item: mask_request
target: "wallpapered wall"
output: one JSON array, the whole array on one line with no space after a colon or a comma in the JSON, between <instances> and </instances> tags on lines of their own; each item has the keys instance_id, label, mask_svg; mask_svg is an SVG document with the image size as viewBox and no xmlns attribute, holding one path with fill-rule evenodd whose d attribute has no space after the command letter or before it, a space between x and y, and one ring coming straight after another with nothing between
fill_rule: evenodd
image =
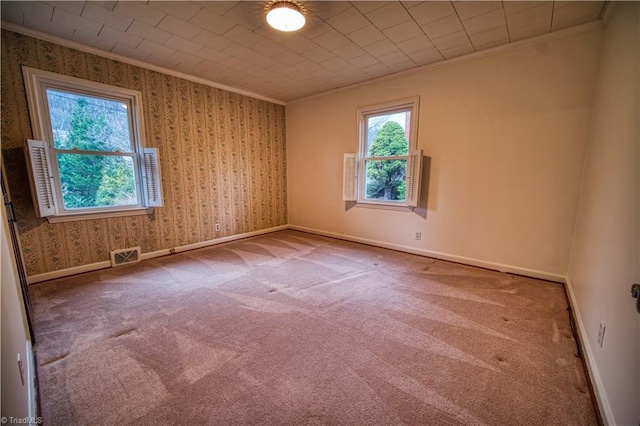
<instances>
[{"instance_id":1,"label":"wallpapered wall","mask_svg":"<svg viewBox=\"0 0 640 426\"><path fill-rule=\"evenodd\" d=\"M33 275L108 260L110 250L140 245L144 253L287 224L286 192L285 107L279 105L203 85L3 30L1 61L1 142L9 189L15 205L27 274ZM24 139L32 136L21 69L22 65L136 90L142 92L146 138L145 145L159 148L165 206L148 215L52 224L35 216L27 176L22 146ZM220 222L221 232L214 231L215 222Z\"/></svg>"}]
</instances>

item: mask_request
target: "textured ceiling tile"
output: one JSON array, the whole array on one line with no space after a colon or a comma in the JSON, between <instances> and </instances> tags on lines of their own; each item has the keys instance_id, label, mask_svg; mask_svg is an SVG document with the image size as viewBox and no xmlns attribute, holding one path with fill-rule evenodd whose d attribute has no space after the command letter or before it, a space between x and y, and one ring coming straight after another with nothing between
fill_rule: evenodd
<instances>
[{"instance_id":1,"label":"textured ceiling tile","mask_svg":"<svg viewBox=\"0 0 640 426\"><path fill-rule=\"evenodd\" d=\"M414 52L407 55L417 64L421 66L437 62L444 60L444 58L436 47L432 47L426 49Z\"/></svg>"},{"instance_id":2,"label":"textured ceiling tile","mask_svg":"<svg viewBox=\"0 0 640 426\"><path fill-rule=\"evenodd\" d=\"M368 75L372 77L377 77L381 76L386 75L390 72L390 70L387 66L383 64L378 62L379 63L375 64L362 68L362 71L366 73Z\"/></svg>"},{"instance_id":3,"label":"textured ceiling tile","mask_svg":"<svg viewBox=\"0 0 640 426\"><path fill-rule=\"evenodd\" d=\"M153 55L156 57L165 56L169 56L174 53L176 49L171 48L148 40L144 40L135 48L139 51L147 54L148 55Z\"/></svg>"},{"instance_id":4,"label":"textured ceiling tile","mask_svg":"<svg viewBox=\"0 0 640 426\"><path fill-rule=\"evenodd\" d=\"M302 71L306 73L309 73L315 71L322 68L321 65L320 65L315 62L304 59L304 60L294 65L295 68Z\"/></svg>"},{"instance_id":5,"label":"textured ceiling tile","mask_svg":"<svg viewBox=\"0 0 640 426\"><path fill-rule=\"evenodd\" d=\"M352 3L361 13L365 14L389 4L389 2L383 1L355 1Z\"/></svg>"},{"instance_id":6,"label":"textured ceiling tile","mask_svg":"<svg viewBox=\"0 0 640 426\"><path fill-rule=\"evenodd\" d=\"M423 34L422 29L412 20L387 28L383 32L392 42L397 43L410 39Z\"/></svg>"},{"instance_id":7,"label":"textured ceiling tile","mask_svg":"<svg viewBox=\"0 0 640 426\"><path fill-rule=\"evenodd\" d=\"M424 31L430 39L440 38L446 35L458 32L463 30L463 27L460 21L456 15L451 15L446 17L422 26Z\"/></svg>"},{"instance_id":8,"label":"textured ceiling tile","mask_svg":"<svg viewBox=\"0 0 640 426\"><path fill-rule=\"evenodd\" d=\"M82 12L82 16L93 21L104 24L116 29L124 31L133 23L133 19L127 17L92 3L87 2Z\"/></svg>"},{"instance_id":9,"label":"textured ceiling tile","mask_svg":"<svg viewBox=\"0 0 640 426\"><path fill-rule=\"evenodd\" d=\"M406 55L401 51L395 51L388 54L377 57L378 61L389 67L393 69L393 65L396 64L406 63L408 61L412 62L407 55Z\"/></svg>"},{"instance_id":10,"label":"textured ceiling tile","mask_svg":"<svg viewBox=\"0 0 640 426\"><path fill-rule=\"evenodd\" d=\"M24 14L22 9L7 5L8 1L0 3L1 9L0 16L1 14L2 19L19 25L24 25L24 19L23 21ZM14 1L10 3L15 3Z\"/></svg>"},{"instance_id":11,"label":"textured ceiling tile","mask_svg":"<svg viewBox=\"0 0 640 426\"><path fill-rule=\"evenodd\" d=\"M421 35L402 42L397 44L397 45L403 52L407 53L411 53L423 50L433 46L433 44L425 35Z\"/></svg>"},{"instance_id":12,"label":"textured ceiling tile","mask_svg":"<svg viewBox=\"0 0 640 426\"><path fill-rule=\"evenodd\" d=\"M350 3L345 1L308 1L310 2L305 2L305 6L308 11L313 14L325 20L330 18L351 7Z\"/></svg>"},{"instance_id":13,"label":"textured ceiling tile","mask_svg":"<svg viewBox=\"0 0 640 426\"><path fill-rule=\"evenodd\" d=\"M338 71L348 67L351 66L347 62L337 57L333 57L335 58L330 59L327 61L321 62L321 65L329 69L334 71Z\"/></svg>"},{"instance_id":14,"label":"textured ceiling tile","mask_svg":"<svg viewBox=\"0 0 640 426\"><path fill-rule=\"evenodd\" d=\"M171 59L176 61L180 64L186 65L190 67L194 67L200 63L203 62L203 58L198 57L181 51L176 51L171 55Z\"/></svg>"},{"instance_id":15,"label":"textured ceiling tile","mask_svg":"<svg viewBox=\"0 0 640 426\"><path fill-rule=\"evenodd\" d=\"M300 53L308 51L313 49L317 47L316 43L302 36L298 35L285 40L280 43L284 47L295 52Z\"/></svg>"},{"instance_id":16,"label":"textured ceiling tile","mask_svg":"<svg viewBox=\"0 0 640 426\"><path fill-rule=\"evenodd\" d=\"M509 42L509 35L506 26L502 26L500 27L494 28L486 31L477 33L469 36L474 47L477 50L505 44Z\"/></svg>"},{"instance_id":17,"label":"textured ceiling tile","mask_svg":"<svg viewBox=\"0 0 640 426\"><path fill-rule=\"evenodd\" d=\"M205 46L194 54L196 56L204 59L211 62L222 63L230 57L226 54L218 50Z\"/></svg>"},{"instance_id":18,"label":"textured ceiling tile","mask_svg":"<svg viewBox=\"0 0 640 426\"><path fill-rule=\"evenodd\" d=\"M252 48L268 57L271 57L286 50L279 44L267 39L263 38L259 42L255 44Z\"/></svg>"},{"instance_id":19,"label":"textured ceiling tile","mask_svg":"<svg viewBox=\"0 0 640 426\"><path fill-rule=\"evenodd\" d=\"M48 19L43 19L25 12L24 15L24 21L25 25L29 27L40 31L58 36L67 39L71 39L74 29L68 26L55 23Z\"/></svg>"},{"instance_id":20,"label":"textured ceiling tile","mask_svg":"<svg viewBox=\"0 0 640 426\"><path fill-rule=\"evenodd\" d=\"M301 53L304 57L308 59L319 63L332 59L335 55L322 47L318 46L313 49Z\"/></svg>"},{"instance_id":21,"label":"textured ceiling tile","mask_svg":"<svg viewBox=\"0 0 640 426\"><path fill-rule=\"evenodd\" d=\"M152 26L156 25L166 16L165 12L153 8L143 3L134 1L118 1L114 10L119 13Z\"/></svg>"},{"instance_id":22,"label":"textured ceiling tile","mask_svg":"<svg viewBox=\"0 0 640 426\"><path fill-rule=\"evenodd\" d=\"M153 54L148 56L146 60L151 63L158 66L167 68L174 69L178 64L175 59L171 59L170 55L168 56L163 55L159 56Z\"/></svg>"},{"instance_id":23,"label":"textured ceiling tile","mask_svg":"<svg viewBox=\"0 0 640 426\"><path fill-rule=\"evenodd\" d=\"M385 39L365 47L366 52L367 51L375 57L386 55L393 52L398 50L397 46L392 43L389 40Z\"/></svg>"},{"instance_id":24,"label":"textured ceiling tile","mask_svg":"<svg viewBox=\"0 0 640 426\"><path fill-rule=\"evenodd\" d=\"M505 11L505 15L508 15L519 12L523 10L541 5L547 3L552 5L554 2L536 1L521 1L518 0L514 1L503 1L503 6Z\"/></svg>"},{"instance_id":25,"label":"textured ceiling tile","mask_svg":"<svg viewBox=\"0 0 640 426\"><path fill-rule=\"evenodd\" d=\"M92 46L101 50L110 51L114 47L116 43L113 39L101 38L98 36L96 36L92 33L86 33L79 30L75 30L73 36L73 40L86 45Z\"/></svg>"},{"instance_id":26,"label":"textured ceiling tile","mask_svg":"<svg viewBox=\"0 0 640 426\"><path fill-rule=\"evenodd\" d=\"M284 32L278 31L266 24L254 30L255 33L269 40L279 43L297 36L304 36L304 33L302 31L297 33Z\"/></svg>"},{"instance_id":27,"label":"textured ceiling tile","mask_svg":"<svg viewBox=\"0 0 640 426\"><path fill-rule=\"evenodd\" d=\"M349 60L360 56L366 53L362 48L358 46L353 43L349 43L333 50L333 53L337 56L345 60Z\"/></svg>"},{"instance_id":28,"label":"textured ceiling tile","mask_svg":"<svg viewBox=\"0 0 640 426\"><path fill-rule=\"evenodd\" d=\"M58 8L54 8L54 14L53 12L52 22L65 26L67 26L84 32L96 36L102 27L102 24L90 20Z\"/></svg>"},{"instance_id":29,"label":"textured ceiling tile","mask_svg":"<svg viewBox=\"0 0 640 426\"><path fill-rule=\"evenodd\" d=\"M290 50L286 50L272 57L276 60L288 65L295 65L304 61L308 61L303 56L297 53L289 51Z\"/></svg>"},{"instance_id":30,"label":"textured ceiling tile","mask_svg":"<svg viewBox=\"0 0 640 426\"><path fill-rule=\"evenodd\" d=\"M181 1L149 1L149 6L167 13L183 20L187 21L202 9L203 7L193 2Z\"/></svg>"},{"instance_id":31,"label":"textured ceiling tile","mask_svg":"<svg viewBox=\"0 0 640 426\"><path fill-rule=\"evenodd\" d=\"M376 58L371 55L367 53L364 54L358 57L352 59L348 61L352 65L361 69L369 66L378 64L380 63Z\"/></svg>"},{"instance_id":32,"label":"textured ceiling tile","mask_svg":"<svg viewBox=\"0 0 640 426\"><path fill-rule=\"evenodd\" d=\"M228 31L236 25L234 23L206 9L202 9L188 21L191 23L216 34L221 35Z\"/></svg>"},{"instance_id":33,"label":"textured ceiling tile","mask_svg":"<svg viewBox=\"0 0 640 426\"><path fill-rule=\"evenodd\" d=\"M224 34L224 38L226 38L247 47L250 47L263 40L263 37L239 25L237 25Z\"/></svg>"},{"instance_id":34,"label":"textured ceiling tile","mask_svg":"<svg viewBox=\"0 0 640 426\"><path fill-rule=\"evenodd\" d=\"M99 6L109 10L114 10L115 7L117 3L117 1L92 1L86 3L91 3Z\"/></svg>"},{"instance_id":35,"label":"textured ceiling tile","mask_svg":"<svg viewBox=\"0 0 640 426\"><path fill-rule=\"evenodd\" d=\"M162 44L166 42L171 36L171 33L165 31L149 25L145 23L138 21L134 21L131 25L126 32L130 34Z\"/></svg>"},{"instance_id":36,"label":"textured ceiling tile","mask_svg":"<svg viewBox=\"0 0 640 426\"><path fill-rule=\"evenodd\" d=\"M343 34L348 34L366 26L371 24L357 9L350 7L349 8L332 17L327 20L328 23Z\"/></svg>"},{"instance_id":37,"label":"textured ceiling tile","mask_svg":"<svg viewBox=\"0 0 640 426\"><path fill-rule=\"evenodd\" d=\"M517 27L540 26L545 24L550 32L551 26L551 22L553 11L553 3L549 2L543 2L543 3L531 8L525 9L509 15L507 15L507 22L510 29Z\"/></svg>"},{"instance_id":38,"label":"textured ceiling tile","mask_svg":"<svg viewBox=\"0 0 640 426\"><path fill-rule=\"evenodd\" d=\"M414 7L412 7L408 10L410 14L414 19L418 25L424 25L433 22L451 15L455 15L456 12L451 3L444 1L435 1L431 2L417 2L418 4Z\"/></svg>"},{"instance_id":39,"label":"textured ceiling tile","mask_svg":"<svg viewBox=\"0 0 640 426\"><path fill-rule=\"evenodd\" d=\"M382 30L404 22L410 21L411 17L401 3L397 2L392 2L384 6L366 14L366 17L378 28Z\"/></svg>"},{"instance_id":40,"label":"textured ceiling tile","mask_svg":"<svg viewBox=\"0 0 640 426\"><path fill-rule=\"evenodd\" d=\"M166 46L174 49L179 50L190 53L194 53L201 49L203 46L190 40L174 35L173 35L163 44Z\"/></svg>"},{"instance_id":41,"label":"textured ceiling tile","mask_svg":"<svg viewBox=\"0 0 640 426\"><path fill-rule=\"evenodd\" d=\"M199 27L189 23L183 20L172 15L167 15L157 26L157 28L170 32L187 39L192 39L203 30Z\"/></svg>"},{"instance_id":42,"label":"textured ceiling tile","mask_svg":"<svg viewBox=\"0 0 640 426\"><path fill-rule=\"evenodd\" d=\"M221 15L227 12L231 9L237 5L238 1L213 1L209 0L207 1L195 1L194 4L198 5L215 13ZM177 2L182 4L182 1Z\"/></svg>"},{"instance_id":43,"label":"textured ceiling tile","mask_svg":"<svg viewBox=\"0 0 640 426\"><path fill-rule=\"evenodd\" d=\"M99 37L100 38L106 41L111 41L115 44L125 45L134 48L138 46L142 42L143 38L137 36L130 33L118 30L105 25L100 32Z\"/></svg>"},{"instance_id":44,"label":"textured ceiling tile","mask_svg":"<svg viewBox=\"0 0 640 426\"><path fill-rule=\"evenodd\" d=\"M382 32L372 25L367 25L359 30L351 33L347 37L353 41L353 42L362 47L366 46L385 39L386 37Z\"/></svg>"},{"instance_id":45,"label":"textured ceiling tile","mask_svg":"<svg viewBox=\"0 0 640 426\"><path fill-rule=\"evenodd\" d=\"M228 67L234 70L241 71L246 69L250 67L250 65L247 61L235 57L231 57L226 60L224 64Z\"/></svg>"},{"instance_id":46,"label":"textured ceiling tile","mask_svg":"<svg viewBox=\"0 0 640 426\"><path fill-rule=\"evenodd\" d=\"M556 6L553 13L552 31L555 31L584 23L592 21L598 18L603 8L603 2L599 1L582 1L573 3L560 7Z\"/></svg>"},{"instance_id":47,"label":"textured ceiling tile","mask_svg":"<svg viewBox=\"0 0 640 426\"><path fill-rule=\"evenodd\" d=\"M236 43L232 43L231 45L222 50L222 52L231 56L241 59L245 60L250 58L257 53L253 50L244 46L240 45Z\"/></svg>"},{"instance_id":48,"label":"textured ceiling tile","mask_svg":"<svg viewBox=\"0 0 640 426\"><path fill-rule=\"evenodd\" d=\"M56 8L64 10L75 15L81 15L82 12L85 5L85 1L56 1L47 3Z\"/></svg>"},{"instance_id":49,"label":"textured ceiling tile","mask_svg":"<svg viewBox=\"0 0 640 426\"><path fill-rule=\"evenodd\" d=\"M450 59L475 52L473 46L469 43L443 50L441 50L441 54L447 59Z\"/></svg>"},{"instance_id":50,"label":"textured ceiling tile","mask_svg":"<svg viewBox=\"0 0 640 426\"><path fill-rule=\"evenodd\" d=\"M47 2L0 2L3 20L98 48L113 51L125 56L155 64L206 78L215 78L214 82L240 88L252 88L266 97L288 96L284 101L403 70L416 64L424 65L471 52L548 33L552 27L556 30L599 19L604 2L428 1L323 1L305 2L301 5L308 22L301 31L294 33L278 32L265 23L266 2L248 1L151 1ZM266 69L280 64L277 74ZM216 70L207 70L215 64Z\"/></svg>"},{"instance_id":51,"label":"textured ceiling tile","mask_svg":"<svg viewBox=\"0 0 640 426\"><path fill-rule=\"evenodd\" d=\"M221 50L228 46L232 43L231 41L218 35L205 30L204 30L195 37L193 38L193 42L201 44L210 48Z\"/></svg>"},{"instance_id":52,"label":"textured ceiling tile","mask_svg":"<svg viewBox=\"0 0 640 426\"><path fill-rule=\"evenodd\" d=\"M502 9L497 9L492 11L461 22L469 35L474 34L498 27L502 26L506 27L506 23L504 13Z\"/></svg>"},{"instance_id":53,"label":"textured ceiling tile","mask_svg":"<svg viewBox=\"0 0 640 426\"><path fill-rule=\"evenodd\" d=\"M511 42L519 41L525 39L534 37L550 33L550 23L544 23L523 27L509 27L509 35Z\"/></svg>"},{"instance_id":54,"label":"textured ceiling tile","mask_svg":"<svg viewBox=\"0 0 640 426\"><path fill-rule=\"evenodd\" d=\"M334 29L330 25L319 19L307 19L305 26L298 32L298 33L306 37L306 38L313 39L330 31Z\"/></svg>"},{"instance_id":55,"label":"textured ceiling tile","mask_svg":"<svg viewBox=\"0 0 640 426\"><path fill-rule=\"evenodd\" d=\"M466 20L486 13L496 9L502 9L502 2L498 1L458 1L453 3L457 13L461 20Z\"/></svg>"},{"instance_id":56,"label":"textured ceiling tile","mask_svg":"<svg viewBox=\"0 0 640 426\"><path fill-rule=\"evenodd\" d=\"M149 55L148 53L129 46L124 45L118 43L110 50L114 53L138 60L144 61Z\"/></svg>"},{"instance_id":57,"label":"textured ceiling tile","mask_svg":"<svg viewBox=\"0 0 640 426\"><path fill-rule=\"evenodd\" d=\"M335 30L333 29L320 36L314 38L313 41L319 45L327 49L332 50L339 47L344 45L350 43L350 40Z\"/></svg>"},{"instance_id":58,"label":"textured ceiling tile","mask_svg":"<svg viewBox=\"0 0 640 426\"><path fill-rule=\"evenodd\" d=\"M265 21L264 2L248 1L240 1L232 8L223 14L226 19L237 24L239 24L250 30L254 30L259 27L262 26Z\"/></svg>"},{"instance_id":59,"label":"textured ceiling tile","mask_svg":"<svg viewBox=\"0 0 640 426\"><path fill-rule=\"evenodd\" d=\"M464 31L460 31L437 39L432 39L433 44L441 51L470 43L467 35Z\"/></svg>"}]
</instances>

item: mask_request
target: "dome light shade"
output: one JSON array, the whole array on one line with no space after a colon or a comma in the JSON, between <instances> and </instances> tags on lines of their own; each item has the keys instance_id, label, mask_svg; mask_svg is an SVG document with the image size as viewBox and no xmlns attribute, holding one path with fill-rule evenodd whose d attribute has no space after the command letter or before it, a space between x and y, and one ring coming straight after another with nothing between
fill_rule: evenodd
<instances>
[{"instance_id":1,"label":"dome light shade","mask_svg":"<svg viewBox=\"0 0 640 426\"><path fill-rule=\"evenodd\" d=\"M305 17L301 12L299 7L293 3L286 1L281 1L273 4L266 16L266 19L269 25L275 29L280 31L287 32L297 31L305 25Z\"/></svg>"}]
</instances>

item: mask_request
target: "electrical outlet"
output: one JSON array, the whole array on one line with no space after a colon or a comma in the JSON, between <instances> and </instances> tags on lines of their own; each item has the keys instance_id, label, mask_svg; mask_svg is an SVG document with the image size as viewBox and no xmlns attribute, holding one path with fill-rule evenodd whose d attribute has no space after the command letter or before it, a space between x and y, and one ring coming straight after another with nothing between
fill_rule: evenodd
<instances>
[{"instance_id":1,"label":"electrical outlet","mask_svg":"<svg viewBox=\"0 0 640 426\"><path fill-rule=\"evenodd\" d=\"M215 231L220 231L221 229L221 227L219 223L215 223Z\"/></svg>"},{"instance_id":2,"label":"electrical outlet","mask_svg":"<svg viewBox=\"0 0 640 426\"><path fill-rule=\"evenodd\" d=\"M600 324L598 336L598 343L601 348L603 347L603 342L606 328L606 324L604 322L600 322Z\"/></svg>"},{"instance_id":3,"label":"electrical outlet","mask_svg":"<svg viewBox=\"0 0 640 426\"><path fill-rule=\"evenodd\" d=\"M421 240L421 232L416 232L415 235L415 240Z\"/></svg>"}]
</instances>

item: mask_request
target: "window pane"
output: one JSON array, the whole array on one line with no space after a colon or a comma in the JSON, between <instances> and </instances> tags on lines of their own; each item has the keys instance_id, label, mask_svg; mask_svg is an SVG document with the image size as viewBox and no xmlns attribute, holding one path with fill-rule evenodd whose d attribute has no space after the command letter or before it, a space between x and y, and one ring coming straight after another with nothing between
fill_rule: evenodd
<instances>
[{"instance_id":1,"label":"window pane","mask_svg":"<svg viewBox=\"0 0 640 426\"><path fill-rule=\"evenodd\" d=\"M55 149L74 149L94 151L110 151L133 152L133 146L131 138L128 106L126 102L94 97L51 89L46 90Z\"/></svg>"},{"instance_id":2,"label":"window pane","mask_svg":"<svg viewBox=\"0 0 640 426\"><path fill-rule=\"evenodd\" d=\"M407 165L407 160L402 160L370 160L366 161L366 168L365 193L367 199L378 200L405 201L406 182L405 181Z\"/></svg>"},{"instance_id":3,"label":"window pane","mask_svg":"<svg viewBox=\"0 0 640 426\"><path fill-rule=\"evenodd\" d=\"M401 111L377 115L367 116L366 120L367 130L367 155L371 157L406 155L408 154L408 141L410 129L410 111Z\"/></svg>"},{"instance_id":4,"label":"window pane","mask_svg":"<svg viewBox=\"0 0 640 426\"><path fill-rule=\"evenodd\" d=\"M64 205L64 209L70 209L138 205L138 197L135 182L135 173L133 161L133 157L125 156L94 155L66 153L58 153L57 157Z\"/></svg>"}]
</instances>

